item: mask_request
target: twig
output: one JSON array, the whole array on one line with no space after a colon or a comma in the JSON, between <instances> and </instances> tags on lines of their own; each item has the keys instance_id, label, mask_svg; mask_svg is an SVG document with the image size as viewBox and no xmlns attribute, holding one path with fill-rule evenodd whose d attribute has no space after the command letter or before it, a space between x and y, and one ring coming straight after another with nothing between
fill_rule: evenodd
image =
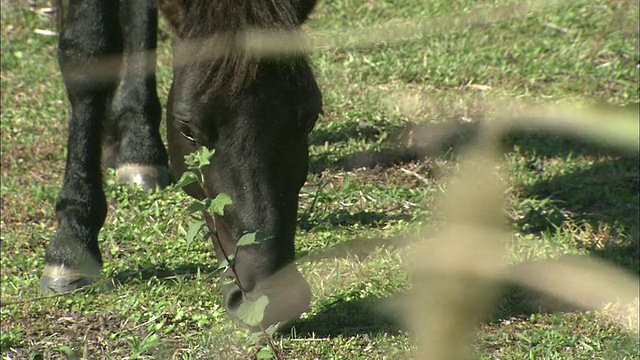
<instances>
[{"instance_id":1,"label":"twig","mask_svg":"<svg viewBox=\"0 0 640 360\"><path fill-rule=\"evenodd\" d=\"M554 30L567 34L574 34L577 32L574 30L566 28L550 23L546 22L548 23L544 23L543 25Z\"/></svg>"},{"instance_id":2,"label":"twig","mask_svg":"<svg viewBox=\"0 0 640 360\"><path fill-rule=\"evenodd\" d=\"M183 278L188 278L193 277L197 275L197 273L187 273L185 274L181 274L171 275L164 277L158 279L160 280L169 280Z\"/></svg>"},{"instance_id":3,"label":"twig","mask_svg":"<svg viewBox=\"0 0 640 360\"><path fill-rule=\"evenodd\" d=\"M406 169L404 168L400 168L400 171L405 172L403 173L409 174L414 176L421 181L426 185L430 185L429 181L425 178L417 173Z\"/></svg>"},{"instance_id":4,"label":"twig","mask_svg":"<svg viewBox=\"0 0 640 360\"><path fill-rule=\"evenodd\" d=\"M4 306L20 304L25 303L32 302L45 299L58 297L71 294L77 292L84 291L85 287L77 289L76 289L64 292L32 298L20 300L12 301L0 301L0 308L4 307Z\"/></svg>"},{"instance_id":5,"label":"twig","mask_svg":"<svg viewBox=\"0 0 640 360\"><path fill-rule=\"evenodd\" d=\"M164 311L158 315L154 316L147 321L143 323L137 325L132 328L132 330L134 330L144 326L156 320L160 317L164 315L165 315L165 311Z\"/></svg>"},{"instance_id":6,"label":"twig","mask_svg":"<svg viewBox=\"0 0 640 360\"><path fill-rule=\"evenodd\" d=\"M34 33L41 35L48 36L57 36L58 34L57 32L45 29L41 29L38 28L34 29Z\"/></svg>"},{"instance_id":7,"label":"twig","mask_svg":"<svg viewBox=\"0 0 640 360\"><path fill-rule=\"evenodd\" d=\"M266 331L260 323L260 328L262 332L263 336L265 336L267 341L268 345L273 353L274 357L278 360L282 360L282 358L280 354L276 348L274 343L273 342L273 337L266 333Z\"/></svg>"},{"instance_id":8,"label":"twig","mask_svg":"<svg viewBox=\"0 0 640 360\"><path fill-rule=\"evenodd\" d=\"M328 338L314 338L308 339L300 338L296 338L294 339L288 339L288 341L305 342L322 341L326 341L330 339Z\"/></svg>"}]
</instances>

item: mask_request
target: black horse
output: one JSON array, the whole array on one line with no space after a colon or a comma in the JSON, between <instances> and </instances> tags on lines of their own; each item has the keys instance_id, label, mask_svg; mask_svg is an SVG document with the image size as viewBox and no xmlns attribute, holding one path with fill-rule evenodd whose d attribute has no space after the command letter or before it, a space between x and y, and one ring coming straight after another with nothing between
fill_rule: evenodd
<instances>
[{"instance_id":1,"label":"black horse","mask_svg":"<svg viewBox=\"0 0 640 360\"><path fill-rule=\"evenodd\" d=\"M55 205L59 227L48 245L42 287L46 291L65 291L85 285L99 276L102 261L97 238L108 210L101 180L101 161L115 167L118 181L136 183L149 188L164 187L168 182L168 157L174 174L178 178L186 169L183 156L202 146L217 150L210 164L204 170L207 190L193 184L184 189L196 199L225 192L232 197L233 205L225 207L225 215L214 218L218 238L227 253L236 253L236 239L248 232L259 231L269 236L265 242L237 249L236 272L249 299L268 294L270 302L266 310L264 325L297 317L308 306L311 295L308 284L293 265L298 196L308 171L308 133L314 126L322 106L321 94L307 59L302 52L278 56L260 57L247 50L247 34L251 31L295 33L314 7L316 0L164 0L158 1L70 0L65 8L59 39L58 59L71 108L67 160L63 186ZM156 90L155 53L157 38L158 6L175 30L173 80L167 106L167 133L169 152L165 150L159 132L161 109ZM224 304L229 313L236 314L245 297L235 282L224 281ZM233 273L224 273L221 278L233 277ZM218 245L215 251L221 259L221 249Z\"/></svg>"}]
</instances>

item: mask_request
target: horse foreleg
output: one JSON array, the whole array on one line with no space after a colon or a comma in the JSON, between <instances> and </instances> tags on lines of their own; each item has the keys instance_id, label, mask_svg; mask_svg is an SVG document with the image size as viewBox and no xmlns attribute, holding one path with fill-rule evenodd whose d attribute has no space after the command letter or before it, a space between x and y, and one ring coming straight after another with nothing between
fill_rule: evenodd
<instances>
[{"instance_id":1,"label":"horse foreleg","mask_svg":"<svg viewBox=\"0 0 640 360\"><path fill-rule=\"evenodd\" d=\"M168 184L167 154L160 135L161 109L156 90L156 56L158 13L155 1L121 1L120 20L123 37L123 60L119 84L113 99L112 108L112 120L115 125L114 131L117 141L114 147L116 175L118 181L132 183L148 188L163 187Z\"/></svg>"},{"instance_id":2,"label":"horse foreleg","mask_svg":"<svg viewBox=\"0 0 640 360\"><path fill-rule=\"evenodd\" d=\"M70 0L66 10L66 17L60 33L58 52L58 58L71 109L69 124L66 165L63 186L56 203L56 214L58 222L58 229L48 245L45 258L46 264L42 279L42 290L47 291L66 291L87 284L99 276L102 263L97 237L106 217L107 207L101 180L101 145L103 124L110 99L116 86L122 42L118 21L118 5L116 0L85 1Z\"/></svg>"}]
</instances>

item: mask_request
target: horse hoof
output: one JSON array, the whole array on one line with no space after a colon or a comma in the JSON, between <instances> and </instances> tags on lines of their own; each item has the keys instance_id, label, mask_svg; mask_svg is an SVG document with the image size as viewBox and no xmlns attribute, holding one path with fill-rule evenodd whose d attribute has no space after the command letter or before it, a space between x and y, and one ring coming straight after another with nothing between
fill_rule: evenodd
<instances>
[{"instance_id":1,"label":"horse hoof","mask_svg":"<svg viewBox=\"0 0 640 360\"><path fill-rule=\"evenodd\" d=\"M46 265L43 274L41 282L41 291L45 293L55 293L66 292L81 288L90 284L99 278L99 270L93 274L90 275L82 273L81 271L60 265Z\"/></svg>"},{"instance_id":2,"label":"horse hoof","mask_svg":"<svg viewBox=\"0 0 640 360\"><path fill-rule=\"evenodd\" d=\"M130 164L119 166L116 170L116 180L121 183L126 183L138 186L146 190L154 190L157 188L164 188L169 185L169 180L167 167L154 165Z\"/></svg>"}]
</instances>

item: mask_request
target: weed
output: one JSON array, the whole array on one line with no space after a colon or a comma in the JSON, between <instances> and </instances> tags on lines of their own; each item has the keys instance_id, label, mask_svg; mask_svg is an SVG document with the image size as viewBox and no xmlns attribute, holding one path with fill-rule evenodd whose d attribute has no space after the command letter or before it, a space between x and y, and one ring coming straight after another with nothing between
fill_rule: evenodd
<instances>
[{"instance_id":1,"label":"weed","mask_svg":"<svg viewBox=\"0 0 640 360\"><path fill-rule=\"evenodd\" d=\"M233 276L233 281L241 291L244 300L238 309L238 317L247 326L261 328L257 334L263 337L270 347L261 349L256 355L261 359L267 359L272 358L281 359L272 336L280 324L274 324L265 329L262 323L269 300L265 294L254 300L248 298L248 293L236 272L235 263L237 252L241 247L258 244L268 239L265 235L260 232L244 233L236 242L236 253L228 252L220 241L216 232L215 223L212 214L223 216L225 206L233 204L229 194L221 193L214 196L208 190L203 172L203 168L210 164L210 160L214 154L214 150L202 147L192 153L185 156L185 163L189 171L184 172L173 188L179 189L196 182L205 192L206 198L200 201L194 200L187 210L191 213L200 212L205 220L196 221L191 223L187 232L187 243L190 244L198 233L206 226L209 232L207 235L223 255L217 270L221 272L230 271ZM248 339L252 340L256 339L256 333Z\"/></svg>"}]
</instances>

